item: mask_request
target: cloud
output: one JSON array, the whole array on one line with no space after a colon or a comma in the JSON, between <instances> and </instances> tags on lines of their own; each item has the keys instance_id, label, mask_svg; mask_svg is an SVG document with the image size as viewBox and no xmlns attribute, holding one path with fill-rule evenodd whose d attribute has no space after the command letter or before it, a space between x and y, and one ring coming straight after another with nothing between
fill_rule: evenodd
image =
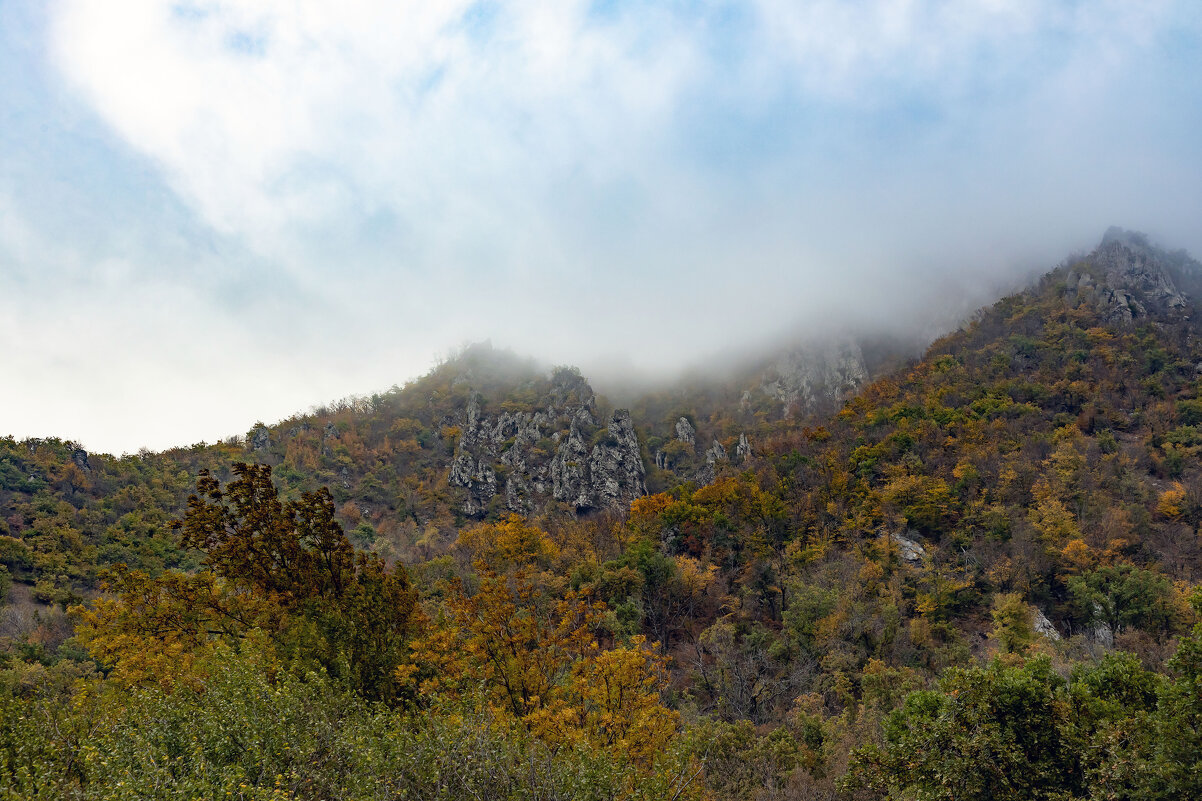
<instances>
[{"instance_id":1,"label":"cloud","mask_svg":"<svg viewBox=\"0 0 1202 801\"><path fill-rule=\"evenodd\" d=\"M1202 250L1196 225L1202 202L1194 177L1200 170L1199 13L1183 2L993 0L982 3L757 0L666 4L611 2L377 2L57 0L46 14L47 56L84 116L92 114L114 140L91 155L91 167L115 160L123 187L113 211L95 197L99 232L107 213L124 234L71 240L74 275L108 274L115 310L137 302L171 303L171 294L141 297L138 282L174 286L194 301L196 326L210 314L246 336L261 363L299 364L302 349L340 394L386 386L419 371L438 350L484 336L553 361L585 362L625 354L646 369L690 363L710 352L797 327L855 323L909 328L955 314L1029 271L1091 244L1110 223L1149 228L1172 245ZM45 232L67 228L48 211L6 227L13 265L60 263ZM110 320L96 304L72 297L94 323ZM154 335L152 323L112 338Z\"/></svg>"},{"instance_id":2,"label":"cloud","mask_svg":"<svg viewBox=\"0 0 1202 801\"><path fill-rule=\"evenodd\" d=\"M589 157L631 146L650 114L662 113L673 78L662 69L670 53L650 58L660 64L651 70L626 46L584 26L582 3L538 4L502 10L492 19L473 19L473 4L291 3L198 3L185 6L143 1L119 16L105 3L78 2L65 5L54 30L61 65L115 130L162 165L176 189L219 231L239 234L269 255L290 255L276 238L306 226L343 225L347 215L393 214L403 220L447 221L428 238L464 237L462 221L489 225L495 203L507 194L524 204L558 172L586 166L605 173L608 166ZM614 125L625 114L634 125Z\"/></svg>"}]
</instances>

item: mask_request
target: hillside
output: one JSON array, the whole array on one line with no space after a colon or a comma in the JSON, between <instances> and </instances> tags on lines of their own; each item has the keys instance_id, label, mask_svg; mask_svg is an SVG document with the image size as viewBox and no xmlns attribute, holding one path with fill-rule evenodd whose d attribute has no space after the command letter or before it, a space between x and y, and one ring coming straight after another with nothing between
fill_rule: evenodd
<instances>
[{"instance_id":1,"label":"hillside","mask_svg":"<svg viewBox=\"0 0 1202 801\"><path fill-rule=\"evenodd\" d=\"M320 669L337 686L452 727L465 715L495 716L503 748L545 748L549 767L585 774L590 753L631 772L614 782L665 781L657 798L696 765L696 798L902 797L940 785L950 768L909 739L942 704L991 702L998 682L1047 711L1034 714L1055 744L1030 788L999 797L1098 797L1190 788L1162 734L1174 726L1194 737L1202 719L1188 702L1200 635L1188 598L1202 580L1202 317L1202 264L1113 228L1092 254L1061 265L1025 291L1001 300L897 370L905 348L882 348L866 362L860 345L770 358L734 378L679 385L614 408L573 368L550 369L478 345L403 388L250 430L244 440L120 459L85 453L68 443L0 441L0 559L14 588L3 635L10 672L32 663L75 676L99 667L129 692L159 683L145 661L167 645L203 666L232 648L249 661L242 682L260 682L255 660ZM315 577L309 589L238 553L239 538L293 529L309 532L275 548ZM611 669L639 688L635 707L589 694ZM1006 712L965 711L998 716L999 741L962 743L973 724L943 733L962 746L1008 753ZM122 563L109 577L109 596L68 619L50 609L97 596L102 572ZM406 612L401 622L372 618L383 586ZM171 669L171 688L217 681L200 667L192 679ZM317 553L351 560L327 580ZM221 482L186 502L202 469ZM233 471L238 460L271 466L271 475ZM234 621L202 635L214 610ZM389 644L376 663L362 635ZM186 513L183 541L167 522ZM246 645L264 631L264 656ZM385 559L348 556L351 545Z\"/></svg>"},{"instance_id":2,"label":"hillside","mask_svg":"<svg viewBox=\"0 0 1202 801\"><path fill-rule=\"evenodd\" d=\"M559 519L601 513L624 513L634 498L688 481L711 481L719 465L744 464L756 436L836 408L836 402L862 383L878 362L865 361L858 344L814 345L788 350L730 380L695 379L663 392L636 397L629 410L614 409L574 367L546 368L485 344L469 347L422 378L386 392L342 401L271 425L254 424L243 438L121 458L87 452L69 441L0 439L0 536L10 537L11 556L2 562L19 582L32 585L40 602L73 600L96 591L97 571L118 562L155 571L191 562L164 533L164 524L180 512L201 468L226 478L234 461L267 463L287 496L328 486L339 505L339 518L357 544L393 558L423 558L446 548L465 524L510 513L537 514Z\"/></svg>"}]
</instances>

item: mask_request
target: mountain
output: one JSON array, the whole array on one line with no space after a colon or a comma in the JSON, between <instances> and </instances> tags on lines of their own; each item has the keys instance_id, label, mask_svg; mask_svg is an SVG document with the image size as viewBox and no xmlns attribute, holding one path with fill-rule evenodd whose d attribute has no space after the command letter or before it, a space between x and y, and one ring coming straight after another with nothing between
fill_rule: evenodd
<instances>
[{"instance_id":1,"label":"mountain","mask_svg":"<svg viewBox=\"0 0 1202 801\"><path fill-rule=\"evenodd\" d=\"M68 442L2 440L0 501L6 511L0 532L12 539L9 572L42 585L39 597L49 597L48 580L68 595L94 586L94 566L81 571L39 562L33 554L67 549L68 563L173 565L185 559L161 538L163 522L181 510L194 476L203 467L225 476L233 460L264 461L289 494L329 485L340 505L340 518L360 543L396 557L422 549L445 547L467 521L511 512L554 516L624 511L634 498L689 482L705 485L724 473L746 469L762 445L775 452L867 384L871 398L882 390L868 382L904 363L912 344L838 337L798 344L751 360L721 379L697 373L664 390L628 398L629 410L615 409L573 368L548 369L486 345L473 346L406 387L349 400L268 426L256 423L244 439L119 459L85 452ZM1060 399L1059 424L1071 410L1094 421L1085 427L1126 442L1155 435L1138 427L1152 409L1168 405L1145 386L1103 372L1098 355L1140 363L1159 353L1157 378L1166 382L1164 365L1195 359L1192 323L1202 288L1202 269L1184 253L1158 250L1141 235L1112 227L1091 256L1050 273L1035 287L981 312L971 326L937 343L919 367L922 382L934 381L930 365L947 355L960 361L982 391L1015 405ZM1189 388L1172 383L1158 392L1189 402ZM1085 322L1118 333L1100 344ZM1079 409L1063 397L1068 385L1082 398ZM1039 434L1052 437L1052 418ZM1117 407L1101 401L1115 391ZM1077 349L1067 356L1069 331Z\"/></svg>"},{"instance_id":2,"label":"mountain","mask_svg":"<svg viewBox=\"0 0 1202 801\"><path fill-rule=\"evenodd\" d=\"M758 798L766 786L813 798L905 798L952 780L969 787L980 765L953 755L986 752L1040 767L1029 779L1047 797L1086 798L1098 786L1118 797L1188 797L1197 783L1180 765L1199 735L1197 691L1202 606L1202 263L1116 228L1089 255L1068 260L1022 291L999 300L913 357L910 344L833 336L758 355L719 375L702 373L613 405L573 367L551 368L478 344L405 386L251 429L244 438L124 458L87 453L69 441L0 439L1 688L47 687L55 714L24 715L18 697L0 708L1 769L9 742L43 742L56 776L100 768L62 768L60 731L100 730L111 715L207 715L218 698L294 698L303 710L349 710L342 694L362 685L415 706L385 728L435 737L419 764L485 765L473 744L487 731L489 754L544 755L546 770L598 777L597 765L679 797ZM338 744L359 765L393 734L379 733ZM146 663L182 672L165 696L146 690ZM403 626L373 618L386 594L403 601ZM77 722L16 737L13 721L59 720ZM303 564L315 587L278 574L280 564ZM75 689L107 686L114 713ZM168 522L184 514L192 521L187 549ZM255 549L266 534L285 544L274 558ZM221 761L245 749L220 746L203 759ZM116 743L155 726L114 728ZM205 751L172 741L170 753ZM246 727L276 718L255 711ZM201 497L187 501L203 470ZM61 608L84 600L71 618Z\"/></svg>"},{"instance_id":3,"label":"mountain","mask_svg":"<svg viewBox=\"0 0 1202 801\"><path fill-rule=\"evenodd\" d=\"M659 394L635 397L629 410L613 408L574 367L547 368L484 344L472 346L413 383L368 397L352 398L272 425L254 424L244 438L119 458L88 452L68 441L0 439L0 538L9 555L0 558L19 585L30 584L41 602L81 597L96 590L98 571L117 563L156 570L192 563L175 545L164 524L181 512L199 470L208 469L226 479L237 460L270 464L288 496L328 485L339 505L339 518L359 544L395 558L434 553L453 542L457 531L471 521L512 513L553 517L626 512L632 499L685 482L710 483L720 470L746 466L759 433L828 411L869 376L858 343L848 341L788 349L727 380L697 378Z\"/></svg>"}]
</instances>

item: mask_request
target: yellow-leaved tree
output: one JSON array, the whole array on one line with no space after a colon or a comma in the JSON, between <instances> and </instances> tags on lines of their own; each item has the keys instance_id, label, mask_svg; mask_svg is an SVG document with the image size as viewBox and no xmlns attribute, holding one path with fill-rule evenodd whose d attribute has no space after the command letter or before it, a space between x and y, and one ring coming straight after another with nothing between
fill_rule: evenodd
<instances>
[{"instance_id":1,"label":"yellow-leaved tree","mask_svg":"<svg viewBox=\"0 0 1202 801\"><path fill-rule=\"evenodd\" d=\"M626 644L606 649L598 643L606 608L601 602L592 603L569 589L548 587L541 569L556 552L548 536L522 518L513 515L501 523L480 525L463 533L457 546L472 555L479 586L473 594L457 583L445 603L445 616L431 621L425 635L414 642L411 662L398 667L398 679L420 678L422 695L465 703L481 696L499 722L519 724L553 748L587 745L602 748L642 766L650 766L679 729L679 714L664 705L659 695L666 682L665 661L639 636Z\"/></svg>"}]
</instances>

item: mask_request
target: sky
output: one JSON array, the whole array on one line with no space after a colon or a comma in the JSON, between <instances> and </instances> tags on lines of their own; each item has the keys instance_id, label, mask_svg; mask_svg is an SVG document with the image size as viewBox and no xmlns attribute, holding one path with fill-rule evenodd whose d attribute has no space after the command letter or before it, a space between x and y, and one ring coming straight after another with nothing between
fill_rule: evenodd
<instances>
[{"instance_id":1,"label":"sky","mask_svg":"<svg viewBox=\"0 0 1202 801\"><path fill-rule=\"evenodd\" d=\"M0 436L56 436L116 454L222 439L334 399L404 384L468 342L485 340L550 362L664 374L776 338L841 329L928 334L1073 252L1089 251L1111 223L1144 231L1166 246L1202 254L1202 7L1194 0L986 0L970 3L911 0L578 1L0 0Z\"/></svg>"}]
</instances>

